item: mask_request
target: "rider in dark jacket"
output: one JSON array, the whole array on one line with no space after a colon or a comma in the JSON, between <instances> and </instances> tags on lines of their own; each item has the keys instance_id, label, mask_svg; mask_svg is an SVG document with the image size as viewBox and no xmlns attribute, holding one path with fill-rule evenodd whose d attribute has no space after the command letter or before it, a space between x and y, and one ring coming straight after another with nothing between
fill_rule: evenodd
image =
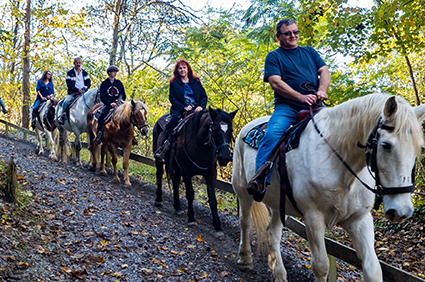
<instances>
[{"instance_id":1,"label":"rider in dark jacket","mask_svg":"<svg viewBox=\"0 0 425 282\"><path fill-rule=\"evenodd\" d=\"M121 81L115 78L119 70L117 66L112 65L107 68L107 73L109 77L103 81L100 87L100 98L104 105L105 105L102 111L98 121L98 132L94 141L96 144L100 144L102 138L104 126L104 120L107 115L111 109L116 107L120 102L126 100L126 96L125 92L124 87Z\"/></svg>"},{"instance_id":2,"label":"rider in dark jacket","mask_svg":"<svg viewBox=\"0 0 425 282\"><path fill-rule=\"evenodd\" d=\"M191 67L188 61L184 59L179 59L176 64L173 72L174 76L170 79L169 98L171 105L170 113L171 115L171 120L167 125L162 140L165 140L163 144L155 153L155 157L157 161L164 162L164 157L170 146L170 142L169 137L172 131L177 124L183 112L195 110L197 112L206 108L207 101L208 99L205 91L198 77L194 75Z\"/></svg>"}]
</instances>

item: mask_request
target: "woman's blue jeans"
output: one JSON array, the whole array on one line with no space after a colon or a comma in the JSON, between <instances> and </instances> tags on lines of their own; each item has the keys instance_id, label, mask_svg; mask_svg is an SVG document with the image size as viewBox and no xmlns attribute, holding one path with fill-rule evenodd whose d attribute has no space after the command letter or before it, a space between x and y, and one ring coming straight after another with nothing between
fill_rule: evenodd
<instances>
[{"instance_id":1,"label":"woman's blue jeans","mask_svg":"<svg viewBox=\"0 0 425 282\"><path fill-rule=\"evenodd\" d=\"M303 108L295 106L286 104L275 104L274 111L267 125L267 129L258 149L256 157L256 171L266 162L271 152L278 142L282 136L290 126L296 123L296 114ZM270 184L271 170L267 177L266 182Z\"/></svg>"}]
</instances>

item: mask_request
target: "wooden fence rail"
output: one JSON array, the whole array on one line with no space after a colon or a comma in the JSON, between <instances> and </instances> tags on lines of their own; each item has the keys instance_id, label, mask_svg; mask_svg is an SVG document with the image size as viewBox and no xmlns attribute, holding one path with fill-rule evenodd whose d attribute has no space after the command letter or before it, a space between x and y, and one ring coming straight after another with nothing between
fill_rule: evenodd
<instances>
[{"instance_id":1,"label":"wooden fence rail","mask_svg":"<svg viewBox=\"0 0 425 282\"><path fill-rule=\"evenodd\" d=\"M329 278L328 279L329 282L337 282L336 269L336 262L335 257L361 269L361 263L356 254L355 250L339 243L328 238L325 238L326 246L330 262ZM382 269L384 282L425 282L425 280L411 274L405 271L379 260ZM292 217L288 217L285 226L306 240L307 238L305 225L299 221ZM132 153L131 153L129 158L135 161L151 166L155 165L154 159L144 156ZM0 119L0 123L6 124L6 133L8 133L9 127L11 127L23 132L25 140L27 135L36 135L33 131L29 130L7 122ZM226 181L218 180L216 188L230 193L234 194L233 188L231 183ZM87 142L82 142L82 147L87 149L88 145ZM122 150L117 148L117 154L122 155Z\"/></svg>"}]
</instances>

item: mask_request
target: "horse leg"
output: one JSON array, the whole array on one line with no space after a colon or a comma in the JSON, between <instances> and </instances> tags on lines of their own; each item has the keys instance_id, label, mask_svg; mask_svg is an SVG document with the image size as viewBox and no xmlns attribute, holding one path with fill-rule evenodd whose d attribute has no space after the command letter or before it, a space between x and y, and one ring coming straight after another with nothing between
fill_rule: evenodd
<instances>
[{"instance_id":1,"label":"horse leg","mask_svg":"<svg viewBox=\"0 0 425 282\"><path fill-rule=\"evenodd\" d=\"M39 155L43 155L44 153L44 151L42 143L42 131L38 129L36 129L36 135L38 142L36 150L36 153Z\"/></svg>"},{"instance_id":2,"label":"horse leg","mask_svg":"<svg viewBox=\"0 0 425 282\"><path fill-rule=\"evenodd\" d=\"M312 269L315 276L316 282L326 282L329 268L329 260L328 260L324 237L326 227L324 221L323 215L319 214L319 212L313 211L308 211L305 215L305 222L308 240L310 244L311 251L312 257Z\"/></svg>"},{"instance_id":3,"label":"horse leg","mask_svg":"<svg viewBox=\"0 0 425 282\"><path fill-rule=\"evenodd\" d=\"M181 210L179 195L179 190L181 174L177 172L174 172L173 179L172 178L173 192L173 205L175 209L175 213L178 215L182 215L183 213L182 208Z\"/></svg>"},{"instance_id":4,"label":"horse leg","mask_svg":"<svg viewBox=\"0 0 425 282\"><path fill-rule=\"evenodd\" d=\"M131 186L131 182L130 182L128 173L129 165L129 160L131 149L131 142L129 147L123 148L123 161L124 179L124 185L129 186Z\"/></svg>"},{"instance_id":5,"label":"horse leg","mask_svg":"<svg viewBox=\"0 0 425 282\"><path fill-rule=\"evenodd\" d=\"M374 228L372 215L369 213L365 213L364 215L358 218L341 223L344 229L346 229L353 241L354 246L356 250L357 255L362 262L363 273L365 278L365 282L382 282L382 272L374 247Z\"/></svg>"},{"instance_id":6,"label":"horse leg","mask_svg":"<svg viewBox=\"0 0 425 282\"><path fill-rule=\"evenodd\" d=\"M163 205L162 192L162 178L164 171L164 167L163 163L159 162L155 162L156 170L156 183L157 187L156 192L155 206L160 207Z\"/></svg>"},{"instance_id":7,"label":"horse leg","mask_svg":"<svg viewBox=\"0 0 425 282\"><path fill-rule=\"evenodd\" d=\"M240 226L240 241L238 254L239 258L237 262L241 270L246 270L244 269L252 270L253 268L252 250L251 249L249 232L252 216L251 218L252 201L253 203L252 197L248 196L249 197L238 197L239 201L240 215L239 214Z\"/></svg>"},{"instance_id":8,"label":"horse leg","mask_svg":"<svg viewBox=\"0 0 425 282\"><path fill-rule=\"evenodd\" d=\"M186 196L188 204L188 214L187 212L188 218L188 224L189 226L193 225L197 225L196 218L195 220L194 213L193 205L194 197L194 191L193 189L191 177L188 175L184 175L183 178L183 180L185 184L186 192Z\"/></svg>"},{"instance_id":9,"label":"horse leg","mask_svg":"<svg viewBox=\"0 0 425 282\"><path fill-rule=\"evenodd\" d=\"M76 160L76 166L82 166L82 162L80 158L81 145L80 136L79 134L75 134L74 132L75 136L75 144Z\"/></svg>"},{"instance_id":10,"label":"horse leg","mask_svg":"<svg viewBox=\"0 0 425 282\"><path fill-rule=\"evenodd\" d=\"M215 238L223 238L224 236L223 230L222 230L217 208L217 201L215 192L216 182L217 182L216 177L217 175L214 167L214 171L208 175L204 175L207 185L208 200L210 207L212 215L213 221L213 225L215 230L214 234Z\"/></svg>"},{"instance_id":11,"label":"horse leg","mask_svg":"<svg viewBox=\"0 0 425 282\"><path fill-rule=\"evenodd\" d=\"M271 220L267 229L268 237L268 264L272 271L272 281L277 282L287 282L287 273L282 260L280 249L280 244L282 236L282 229L283 225L280 216L280 212L276 211L277 210L272 210L272 215Z\"/></svg>"},{"instance_id":12,"label":"horse leg","mask_svg":"<svg viewBox=\"0 0 425 282\"><path fill-rule=\"evenodd\" d=\"M56 153L54 147L54 142L52 137L52 133L46 130L45 132L46 136L47 139L49 140L50 148L49 158L53 159L51 160L56 160Z\"/></svg>"},{"instance_id":13,"label":"horse leg","mask_svg":"<svg viewBox=\"0 0 425 282\"><path fill-rule=\"evenodd\" d=\"M100 165L101 167L101 174L106 175L107 175L107 173L105 167L105 156L108 150L108 146L104 144L102 144L101 149L100 155L101 155ZM97 150L95 155L97 158L99 151L99 150ZM92 142L92 146L96 145L94 144L96 143Z\"/></svg>"},{"instance_id":14,"label":"horse leg","mask_svg":"<svg viewBox=\"0 0 425 282\"><path fill-rule=\"evenodd\" d=\"M68 136L66 130L62 127L59 128L59 143L57 151L58 151L58 159L60 158L62 162L67 162L67 146L69 143Z\"/></svg>"},{"instance_id":15,"label":"horse leg","mask_svg":"<svg viewBox=\"0 0 425 282\"><path fill-rule=\"evenodd\" d=\"M116 164L117 164L117 157L116 150L115 146L111 143L110 144L109 142L108 147L111 157L111 161L113 165L113 174L114 176L113 181L120 182L120 180L118 176L118 172Z\"/></svg>"},{"instance_id":16,"label":"horse leg","mask_svg":"<svg viewBox=\"0 0 425 282\"><path fill-rule=\"evenodd\" d=\"M95 170L96 172L97 162L97 157L98 145L93 143L90 147L89 149L90 155L90 163L89 161L90 166L90 170L94 172Z\"/></svg>"}]
</instances>

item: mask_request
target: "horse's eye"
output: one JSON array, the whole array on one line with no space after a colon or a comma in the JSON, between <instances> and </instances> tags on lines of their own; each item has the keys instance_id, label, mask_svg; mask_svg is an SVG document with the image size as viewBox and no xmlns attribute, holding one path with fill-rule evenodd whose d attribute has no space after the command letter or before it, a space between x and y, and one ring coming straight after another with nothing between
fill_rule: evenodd
<instances>
[{"instance_id":1,"label":"horse's eye","mask_svg":"<svg viewBox=\"0 0 425 282\"><path fill-rule=\"evenodd\" d=\"M393 148L392 147L391 143L385 142L382 143L382 148L387 151L389 151Z\"/></svg>"}]
</instances>

